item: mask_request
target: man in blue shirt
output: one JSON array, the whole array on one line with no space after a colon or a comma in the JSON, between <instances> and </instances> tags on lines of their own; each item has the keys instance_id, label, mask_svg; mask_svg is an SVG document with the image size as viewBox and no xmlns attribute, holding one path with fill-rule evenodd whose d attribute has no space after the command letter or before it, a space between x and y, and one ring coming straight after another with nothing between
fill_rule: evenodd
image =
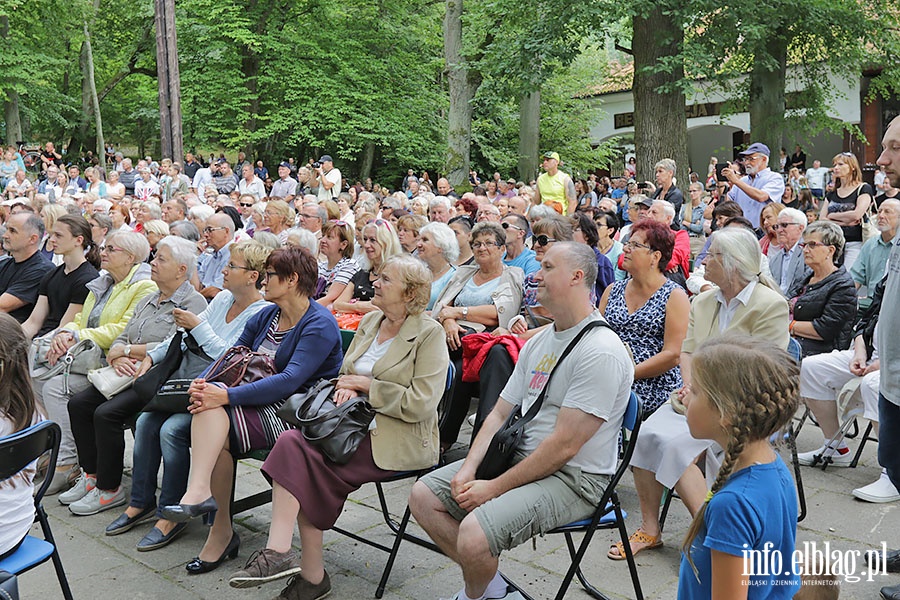
<instances>
[{"instance_id":1,"label":"man in blue shirt","mask_svg":"<svg viewBox=\"0 0 900 600\"><path fill-rule=\"evenodd\" d=\"M201 233L207 244L206 251L200 256L197 269L198 285L198 291L209 301L224 288L224 277L223 270L230 260L230 246L234 240L234 222L226 213L217 213L209 218L205 228Z\"/></svg>"},{"instance_id":2,"label":"man in blue shirt","mask_svg":"<svg viewBox=\"0 0 900 600\"><path fill-rule=\"evenodd\" d=\"M506 233L506 255L502 262L506 265L522 268L526 276L538 270L540 265L533 250L525 246L525 241L530 234L527 218L515 213L510 213L500 222Z\"/></svg>"},{"instance_id":3,"label":"man in blue shirt","mask_svg":"<svg viewBox=\"0 0 900 600\"><path fill-rule=\"evenodd\" d=\"M770 152L768 147L764 144L757 142L752 144L742 153L745 176L741 177L736 166L731 163L721 171L732 186L727 198L739 204L743 211L743 216L749 220L758 233L760 229L760 215L765 205L771 202L780 202L784 191L784 182L781 175L772 171L768 166Z\"/></svg>"}]
</instances>

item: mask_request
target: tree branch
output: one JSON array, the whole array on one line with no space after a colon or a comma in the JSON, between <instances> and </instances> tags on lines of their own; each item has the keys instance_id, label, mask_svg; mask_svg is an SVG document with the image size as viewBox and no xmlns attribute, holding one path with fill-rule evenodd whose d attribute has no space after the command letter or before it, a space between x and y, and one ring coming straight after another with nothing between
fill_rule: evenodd
<instances>
[{"instance_id":1,"label":"tree branch","mask_svg":"<svg viewBox=\"0 0 900 600\"><path fill-rule=\"evenodd\" d=\"M615 42L614 46L616 50L633 56L633 50L630 48L625 47L621 45L617 42Z\"/></svg>"}]
</instances>

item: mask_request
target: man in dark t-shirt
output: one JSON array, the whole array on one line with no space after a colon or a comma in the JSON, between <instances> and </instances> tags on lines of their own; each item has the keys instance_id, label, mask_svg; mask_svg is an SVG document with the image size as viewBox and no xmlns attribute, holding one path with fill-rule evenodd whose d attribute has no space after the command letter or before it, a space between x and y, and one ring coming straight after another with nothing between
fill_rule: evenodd
<instances>
[{"instance_id":1,"label":"man in dark t-shirt","mask_svg":"<svg viewBox=\"0 0 900 600\"><path fill-rule=\"evenodd\" d=\"M0 262L0 311L6 312L22 323L29 317L38 295L40 283L44 275L54 267L38 250L44 233L44 223L40 217L31 212L20 212L10 217L7 222L7 230L2 239L4 249L11 255L11 259Z\"/></svg>"},{"instance_id":2,"label":"man in dark t-shirt","mask_svg":"<svg viewBox=\"0 0 900 600\"><path fill-rule=\"evenodd\" d=\"M90 263L86 261L69 274L65 272L66 265L62 264L45 274L39 285L39 296L47 296L49 311L37 335L41 336L54 330L61 325L60 320L67 311L70 305L83 305L88 293L87 283L97 278L99 274L96 268Z\"/></svg>"}]
</instances>

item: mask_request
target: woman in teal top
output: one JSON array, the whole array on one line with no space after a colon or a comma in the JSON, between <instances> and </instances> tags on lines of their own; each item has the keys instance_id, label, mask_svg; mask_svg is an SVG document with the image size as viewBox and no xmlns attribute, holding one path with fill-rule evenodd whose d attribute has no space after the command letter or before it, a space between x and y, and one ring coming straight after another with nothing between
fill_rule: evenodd
<instances>
[{"instance_id":1,"label":"woman in teal top","mask_svg":"<svg viewBox=\"0 0 900 600\"><path fill-rule=\"evenodd\" d=\"M459 247L453 230L445 223L433 222L426 225L420 229L417 243L418 257L426 263L432 274L433 280L431 285L430 298L426 310L430 311L438 298L456 271L452 263L459 258Z\"/></svg>"}]
</instances>

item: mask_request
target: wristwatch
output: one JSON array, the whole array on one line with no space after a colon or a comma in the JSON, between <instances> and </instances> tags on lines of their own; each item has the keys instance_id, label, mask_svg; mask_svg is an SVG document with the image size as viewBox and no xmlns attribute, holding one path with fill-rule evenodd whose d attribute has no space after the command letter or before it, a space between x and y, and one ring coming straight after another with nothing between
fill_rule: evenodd
<instances>
[{"instance_id":1,"label":"wristwatch","mask_svg":"<svg viewBox=\"0 0 900 600\"><path fill-rule=\"evenodd\" d=\"M468 307L466 306L465 305L462 309L462 314L463 320L466 320L468 316Z\"/></svg>"},{"instance_id":2,"label":"wristwatch","mask_svg":"<svg viewBox=\"0 0 900 600\"><path fill-rule=\"evenodd\" d=\"M131 352L132 348L131 344L126 344L124 348L124 356L129 357L130 357Z\"/></svg>"}]
</instances>

